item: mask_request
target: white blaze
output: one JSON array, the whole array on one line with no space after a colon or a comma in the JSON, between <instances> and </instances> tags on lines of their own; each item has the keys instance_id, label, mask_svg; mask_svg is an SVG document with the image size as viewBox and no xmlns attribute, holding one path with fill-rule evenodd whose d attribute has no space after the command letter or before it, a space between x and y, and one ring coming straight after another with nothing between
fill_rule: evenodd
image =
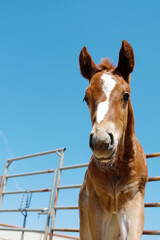
<instances>
[{"instance_id":1,"label":"white blaze","mask_svg":"<svg viewBox=\"0 0 160 240\"><path fill-rule=\"evenodd\" d=\"M103 84L102 89L104 92L106 96L106 101L99 103L99 104L97 108L97 122L99 123L103 120L105 116L108 111L109 105L109 99L110 95L116 84L115 80L113 79L111 75L107 74L103 74L101 77L102 81L103 79Z\"/></svg>"}]
</instances>

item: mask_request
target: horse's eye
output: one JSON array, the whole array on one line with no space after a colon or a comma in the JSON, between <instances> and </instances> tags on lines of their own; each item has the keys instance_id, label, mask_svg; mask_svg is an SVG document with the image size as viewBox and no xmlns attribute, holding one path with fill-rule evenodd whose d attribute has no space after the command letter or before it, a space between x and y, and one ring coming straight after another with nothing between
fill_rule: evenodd
<instances>
[{"instance_id":1,"label":"horse's eye","mask_svg":"<svg viewBox=\"0 0 160 240\"><path fill-rule=\"evenodd\" d=\"M85 96L83 100L84 101L88 104L89 104L89 101L86 95Z\"/></svg>"},{"instance_id":2,"label":"horse's eye","mask_svg":"<svg viewBox=\"0 0 160 240\"><path fill-rule=\"evenodd\" d=\"M127 102L128 102L130 95L129 93L125 92L123 96L124 101Z\"/></svg>"}]
</instances>

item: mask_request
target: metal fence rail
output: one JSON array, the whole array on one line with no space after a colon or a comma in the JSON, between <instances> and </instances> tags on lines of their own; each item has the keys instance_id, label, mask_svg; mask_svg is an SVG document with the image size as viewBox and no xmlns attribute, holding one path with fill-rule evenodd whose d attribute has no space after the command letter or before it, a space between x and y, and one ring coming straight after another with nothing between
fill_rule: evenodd
<instances>
[{"instance_id":1,"label":"metal fence rail","mask_svg":"<svg viewBox=\"0 0 160 240\"><path fill-rule=\"evenodd\" d=\"M160 202L156 203L146 203L144 204L146 208L147 207L160 207Z\"/></svg>"},{"instance_id":2,"label":"metal fence rail","mask_svg":"<svg viewBox=\"0 0 160 240\"><path fill-rule=\"evenodd\" d=\"M10 163L14 161L23 160L29 158L37 157L47 155L49 154L56 153L60 156L59 153L60 153L66 150L66 148L58 148L60 149L56 149L52 150L39 153L27 155L15 158L11 158L6 161L9 163Z\"/></svg>"},{"instance_id":3,"label":"metal fence rail","mask_svg":"<svg viewBox=\"0 0 160 240\"><path fill-rule=\"evenodd\" d=\"M48 170L38 171L25 173L10 175L6 175L7 180L9 178L22 177L26 176L35 175L43 174L50 173L54 172L54 169L52 169Z\"/></svg>"},{"instance_id":4,"label":"metal fence rail","mask_svg":"<svg viewBox=\"0 0 160 240\"><path fill-rule=\"evenodd\" d=\"M27 192L32 193L36 193L45 192L49 192L53 189L49 188L46 189L47 188L45 188L43 189L34 189L26 190L12 191L8 191L1 193L4 195L12 194L16 194L29 193Z\"/></svg>"},{"instance_id":5,"label":"metal fence rail","mask_svg":"<svg viewBox=\"0 0 160 240\"><path fill-rule=\"evenodd\" d=\"M61 189L70 189L79 188L83 185L79 184L74 184L76 185L69 185L59 186L56 188L60 190Z\"/></svg>"},{"instance_id":6,"label":"metal fence rail","mask_svg":"<svg viewBox=\"0 0 160 240\"><path fill-rule=\"evenodd\" d=\"M53 230L57 232L57 231L60 232L79 232L79 229L75 229L63 228L54 228Z\"/></svg>"},{"instance_id":7,"label":"metal fence rail","mask_svg":"<svg viewBox=\"0 0 160 240\"><path fill-rule=\"evenodd\" d=\"M88 167L88 163L83 163L85 164L79 164L67 166L61 167L60 170L66 170L78 168Z\"/></svg>"},{"instance_id":8,"label":"metal fence rail","mask_svg":"<svg viewBox=\"0 0 160 240\"><path fill-rule=\"evenodd\" d=\"M148 178L148 182L156 181L160 181L160 176L154 176L156 177L152 177Z\"/></svg>"},{"instance_id":9,"label":"metal fence rail","mask_svg":"<svg viewBox=\"0 0 160 240\"><path fill-rule=\"evenodd\" d=\"M143 235L160 235L160 231L155 230L151 231L153 230L144 230L143 233Z\"/></svg>"},{"instance_id":10,"label":"metal fence rail","mask_svg":"<svg viewBox=\"0 0 160 240\"><path fill-rule=\"evenodd\" d=\"M33 209L29 208L26 208L25 211L28 212L46 212L50 209L46 208L31 208ZM22 209L0 209L0 212L19 212L23 210L24 209L20 210Z\"/></svg>"},{"instance_id":11,"label":"metal fence rail","mask_svg":"<svg viewBox=\"0 0 160 240\"><path fill-rule=\"evenodd\" d=\"M156 152L158 153L146 154L146 158L149 158L160 157L160 152Z\"/></svg>"},{"instance_id":12,"label":"metal fence rail","mask_svg":"<svg viewBox=\"0 0 160 240\"><path fill-rule=\"evenodd\" d=\"M45 230L44 230L38 229L40 230L36 229L30 229L24 228L26 229L22 228L18 228L6 227L0 227L0 230L5 231L16 231L25 232L23 231L28 232L43 233L45 233Z\"/></svg>"}]
</instances>

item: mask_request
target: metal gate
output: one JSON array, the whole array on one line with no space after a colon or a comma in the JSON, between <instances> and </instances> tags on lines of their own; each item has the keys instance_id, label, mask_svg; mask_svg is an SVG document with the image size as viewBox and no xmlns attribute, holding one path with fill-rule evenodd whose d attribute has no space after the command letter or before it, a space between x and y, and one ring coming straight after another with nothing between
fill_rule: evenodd
<instances>
[{"instance_id":1,"label":"metal gate","mask_svg":"<svg viewBox=\"0 0 160 240\"><path fill-rule=\"evenodd\" d=\"M71 189L80 188L81 184L64 185L60 185L61 175L62 172L67 170L87 167L88 163L74 165L68 166L63 166L64 154L65 148L61 148L63 149L58 149L47 152L31 155L26 156L12 159L8 159L6 165L3 178L0 190L0 204L2 204L3 196L8 194L12 194L25 193L26 191L5 192L5 188L8 178L12 178L16 177L27 176L35 174L53 173L53 177L52 188L47 190L51 192L50 197L50 201L48 209L27 209L27 211L34 211L46 213L47 217L45 230L41 230L21 228L17 228L15 229L11 228L7 228L7 230L15 231L28 232L35 232L44 233L44 239L46 240L49 233L50 235L49 239L52 240L53 234L55 232L79 232L79 229L67 228L62 227L58 228L55 228L55 221L56 211L61 210L78 210L78 205L72 206L74 205L66 206L57 206L58 197L59 191L66 189ZM36 172L24 173L13 175L7 175L8 168L13 161L16 161L43 155L47 154L51 154L53 153L57 153L60 159L59 162L59 169L53 169ZM151 230L144 230L143 233L145 235L160 235L160 230L155 231ZM160 202L156 203L145 203L145 207L160 207ZM0 212L16 212L21 211L18 209L1 209ZM150 154L146 155L146 158L160 157L160 153ZM160 181L160 176L155 177L151 177L147 180L150 182L156 181ZM39 192L43 192L45 189L37 189L33 190L30 190L34 193ZM1 228L0 226L0 230L6 230L6 228Z\"/></svg>"},{"instance_id":2,"label":"metal gate","mask_svg":"<svg viewBox=\"0 0 160 240\"><path fill-rule=\"evenodd\" d=\"M54 202L56 198L57 200L57 194L56 190L57 188L57 184L59 184L60 180L60 174L63 164L65 147L60 149L57 149L45 152L29 155L24 156L16 158L9 159L7 160L5 168L3 177L1 182L0 191L0 213L5 212L9 213L10 212L23 212L21 211L30 212L35 212L42 213L47 215L46 221L46 225L44 230L40 229L41 230L33 229L28 229L24 227L25 228L15 228L17 229L10 227L5 228L0 226L0 230L6 231L18 231L22 232L21 239L22 240L23 240L25 231L26 232L44 233L44 240L48 239L48 234L50 231L50 227L52 220L54 223L55 213L56 210L53 204L53 200ZM50 192L50 195L49 204L48 208L36 208L16 209L2 209L2 204L4 195L19 194L29 193L28 192L32 194L48 192ZM30 162L32 158L47 155L49 154L57 154L59 157L59 168L57 169L52 169L39 171L20 173L21 174L7 175L8 169L13 162L17 161L21 161L27 158L29 162ZM6 186L7 184L7 180L10 179L18 177L24 177L36 175L40 175L41 174L52 174L53 178L51 188L39 189L22 190L18 191L5 191Z\"/></svg>"}]
</instances>

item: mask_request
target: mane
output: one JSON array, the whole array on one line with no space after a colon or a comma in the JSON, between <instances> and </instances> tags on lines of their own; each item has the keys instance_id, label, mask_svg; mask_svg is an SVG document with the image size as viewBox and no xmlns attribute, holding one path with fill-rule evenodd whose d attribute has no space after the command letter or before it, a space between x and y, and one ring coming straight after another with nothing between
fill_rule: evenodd
<instances>
[{"instance_id":1,"label":"mane","mask_svg":"<svg viewBox=\"0 0 160 240\"><path fill-rule=\"evenodd\" d=\"M101 63L100 63L97 65L98 67L101 71L104 70L110 71L111 70L115 69L115 65L109 60L111 59L105 58L103 59L101 59Z\"/></svg>"}]
</instances>

